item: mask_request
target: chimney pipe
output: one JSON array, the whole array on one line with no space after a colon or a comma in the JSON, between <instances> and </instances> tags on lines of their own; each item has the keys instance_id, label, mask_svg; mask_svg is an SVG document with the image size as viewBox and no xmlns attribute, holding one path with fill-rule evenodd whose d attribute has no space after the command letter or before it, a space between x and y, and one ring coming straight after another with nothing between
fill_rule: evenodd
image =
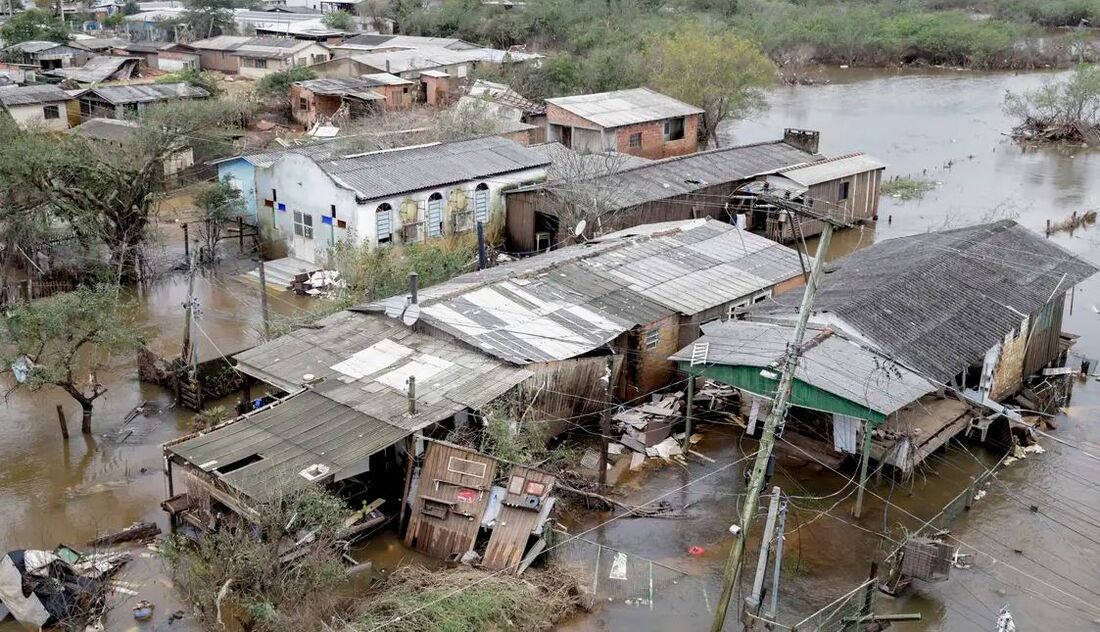
<instances>
[{"instance_id":1,"label":"chimney pipe","mask_svg":"<svg viewBox=\"0 0 1100 632\"><path fill-rule=\"evenodd\" d=\"M408 388L408 414L412 416L417 414L416 406L416 396L415 377L414 375L410 375L407 380Z\"/></svg>"},{"instance_id":2,"label":"chimney pipe","mask_svg":"<svg viewBox=\"0 0 1100 632\"><path fill-rule=\"evenodd\" d=\"M408 277L409 281L409 294L410 304L418 304L418 272L410 272Z\"/></svg>"}]
</instances>

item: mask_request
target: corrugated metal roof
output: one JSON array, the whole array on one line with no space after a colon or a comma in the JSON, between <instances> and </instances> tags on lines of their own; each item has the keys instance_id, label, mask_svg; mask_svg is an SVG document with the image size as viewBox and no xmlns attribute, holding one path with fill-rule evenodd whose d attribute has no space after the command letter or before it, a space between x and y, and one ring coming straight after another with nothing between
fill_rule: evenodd
<instances>
[{"instance_id":1,"label":"corrugated metal roof","mask_svg":"<svg viewBox=\"0 0 1100 632\"><path fill-rule=\"evenodd\" d=\"M664 119L703 113L701 109L645 87L641 88L547 99L547 103L554 105L605 128L611 128Z\"/></svg>"},{"instance_id":2,"label":"corrugated metal roof","mask_svg":"<svg viewBox=\"0 0 1100 632\"><path fill-rule=\"evenodd\" d=\"M383 52L372 52L352 55L351 59L355 61L384 72L395 73L435 69L440 67L466 63L481 59L476 55L471 55L464 51L429 46L416 48Z\"/></svg>"},{"instance_id":3,"label":"corrugated metal roof","mask_svg":"<svg viewBox=\"0 0 1100 632\"><path fill-rule=\"evenodd\" d=\"M276 37L254 37L231 49L231 56L275 59L289 57L304 49L317 44L313 41Z\"/></svg>"},{"instance_id":4,"label":"corrugated metal roof","mask_svg":"<svg viewBox=\"0 0 1100 632\"><path fill-rule=\"evenodd\" d=\"M134 137L140 128L136 122L122 120L101 118L92 118L71 130L71 132L97 139L119 142L125 142Z\"/></svg>"},{"instance_id":5,"label":"corrugated metal roof","mask_svg":"<svg viewBox=\"0 0 1100 632\"><path fill-rule=\"evenodd\" d=\"M591 153L581 154L557 142L550 142L527 146L529 150L536 152L548 159L551 163L548 169L548 177L551 179L583 177L588 175L597 176L650 164L652 160L627 154L615 153Z\"/></svg>"},{"instance_id":6,"label":"corrugated metal roof","mask_svg":"<svg viewBox=\"0 0 1100 632\"><path fill-rule=\"evenodd\" d=\"M805 186L810 186L874 170L885 168L886 164L872 157L862 153L855 153L826 159L799 166L787 168L780 171L782 175L796 183Z\"/></svg>"},{"instance_id":7,"label":"corrugated metal roof","mask_svg":"<svg viewBox=\"0 0 1100 632\"><path fill-rule=\"evenodd\" d=\"M344 311L321 320L317 329L300 329L236 356L239 370L289 392L310 384L320 395L409 431L417 430L452 416L463 409L478 409L530 377L530 372L507 365L450 340L418 334L396 320L379 315ZM417 376L417 414L409 417L406 378L411 374Z\"/></svg>"},{"instance_id":8,"label":"corrugated metal roof","mask_svg":"<svg viewBox=\"0 0 1100 632\"><path fill-rule=\"evenodd\" d=\"M891 239L873 244L830 265L813 304L816 318L842 322L845 329L871 342L884 353L938 382L945 383L972 365L980 364L986 352L1046 303L1097 272L1097 267L1009 219L997 222L953 230ZM751 309L752 318L795 318L798 298L788 295Z\"/></svg>"},{"instance_id":9,"label":"corrugated metal roof","mask_svg":"<svg viewBox=\"0 0 1100 632\"><path fill-rule=\"evenodd\" d=\"M402 78L398 76L387 73L370 73L361 75L363 78L372 80L378 82L379 85L410 85L414 83L410 80Z\"/></svg>"},{"instance_id":10,"label":"corrugated metal roof","mask_svg":"<svg viewBox=\"0 0 1100 632\"><path fill-rule=\"evenodd\" d=\"M233 50L253 38L246 36L221 35L211 38L195 41L185 45L200 50L213 50L226 51Z\"/></svg>"},{"instance_id":11,"label":"corrugated metal roof","mask_svg":"<svg viewBox=\"0 0 1100 632\"><path fill-rule=\"evenodd\" d=\"M321 395L308 391L293 396L274 406L207 433L168 447L169 452L220 479L223 483L257 501L268 501L284 493L307 486L311 482L299 473L316 464L326 466L334 480L360 473L364 459L409 435L411 431L388 424L370 415L343 405ZM233 470L243 460L252 461ZM219 468L230 470L222 473Z\"/></svg>"},{"instance_id":12,"label":"corrugated metal roof","mask_svg":"<svg viewBox=\"0 0 1100 632\"><path fill-rule=\"evenodd\" d=\"M255 166L264 168L269 167L273 164L282 156L287 153L295 153L313 158L317 160L327 158L339 152L339 145L330 139L301 145L295 145L288 147L271 149L241 156Z\"/></svg>"},{"instance_id":13,"label":"corrugated metal roof","mask_svg":"<svg viewBox=\"0 0 1100 632\"><path fill-rule=\"evenodd\" d=\"M407 35L359 34L344 40L341 46L345 45L367 47L400 47L413 48L434 47L458 50L478 47L475 45L456 38L411 36Z\"/></svg>"},{"instance_id":14,"label":"corrugated metal roof","mask_svg":"<svg viewBox=\"0 0 1100 632\"><path fill-rule=\"evenodd\" d=\"M314 93L325 95L342 95L362 91L367 91L371 88L383 86L387 84L363 76L358 78L351 77L347 78L321 78L296 82L295 84Z\"/></svg>"},{"instance_id":15,"label":"corrugated metal roof","mask_svg":"<svg viewBox=\"0 0 1100 632\"><path fill-rule=\"evenodd\" d=\"M817 343L808 347L801 357L796 374L798 379L810 385L866 407L883 415L889 415L924 395L936 390L936 386L916 373L881 354L848 338L838 331L824 336L821 328L809 327L806 333L807 342L821 335ZM694 343L676 353L671 359L690 362L696 344L708 344L706 364L767 368L783 357L793 331L793 325L732 320L703 326L704 335Z\"/></svg>"},{"instance_id":16,"label":"corrugated metal roof","mask_svg":"<svg viewBox=\"0 0 1100 632\"><path fill-rule=\"evenodd\" d=\"M623 231L619 237L605 238L590 244L569 247L463 276L420 292L421 320L499 358L520 365L571 358L593 350L638 325L644 325L674 313L690 315L743 298L801 273L797 251L718 221L690 220L661 224L661 231ZM404 305L404 295L356 308L397 314Z\"/></svg>"},{"instance_id":17,"label":"corrugated metal roof","mask_svg":"<svg viewBox=\"0 0 1100 632\"><path fill-rule=\"evenodd\" d=\"M13 86L0 87L0 105L7 107L11 106L58 102L71 100L72 97L55 85L45 85Z\"/></svg>"},{"instance_id":18,"label":"corrugated metal roof","mask_svg":"<svg viewBox=\"0 0 1100 632\"><path fill-rule=\"evenodd\" d=\"M210 96L205 89L186 83L179 83L131 85L121 85L101 86L90 88L88 92L96 94L101 98L115 105L131 103L137 103L163 101L179 98L206 98Z\"/></svg>"},{"instance_id":19,"label":"corrugated metal roof","mask_svg":"<svg viewBox=\"0 0 1100 632\"><path fill-rule=\"evenodd\" d=\"M18 51L26 53L39 53L57 47L61 47L72 48L63 44L51 41L27 40L10 46L4 50L11 51Z\"/></svg>"},{"instance_id":20,"label":"corrugated metal roof","mask_svg":"<svg viewBox=\"0 0 1100 632\"><path fill-rule=\"evenodd\" d=\"M110 79L128 79L136 74L140 59L135 57L125 57L97 55L89 59L82 67L74 68L59 68L47 71L44 73L70 79L83 83L92 83L104 81Z\"/></svg>"},{"instance_id":21,"label":"corrugated metal roof","mask_svg":"<svg viewBox=\"0 0 1100 632\"><path fill-rule=\"evenodd\" d=\"M335 180L368 199L375 199L508 173L541 167L550 163L547 159L516 142L495 136L467 140L367 153L349 157L314 158L318 165Z\"/></svg>"},{"instance_id":22,"label":"corrugated metal roof","mask_svg":"<svg viewBox=\"0 0 1100 632\"><path fill-rule=\"evenodd\" d=\"M633 168L617 170L614 175L601 175L588 181L552 181L522 189L527 190L543 189L552 192L556 188L567 187L571 191L581 192L587 185L595 188L599 199L605 199L608 211L626 208L649 202L686 194L717 184L738 181L814 160L818 156L779 141L717 149L655 161Z\"/></svg>"}]
</instances>

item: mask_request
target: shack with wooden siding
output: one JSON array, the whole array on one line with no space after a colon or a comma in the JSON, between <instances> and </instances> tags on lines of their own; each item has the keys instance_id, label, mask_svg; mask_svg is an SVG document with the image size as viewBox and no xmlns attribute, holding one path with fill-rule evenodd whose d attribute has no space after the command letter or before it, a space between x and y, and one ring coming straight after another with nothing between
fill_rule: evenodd
<instances>
[{"instance_id":1,"label":"shack with wooden siding","mask_svg":"<svg viewBox=\"0 0 1100 632\"><path fill-rule=\"evenodd\" d=\"M570 205L597 202L598 210L581 212L586 221L584 237L645 224L708 217L730 222L734 219L731 197L744 185L765 174L818 160L818 134L801 130L786 130L783 140L716 149L647 163L619 165L619 159L603 159L602 165L593 165L591 176L575 169L551 178L548 182L517 188L505 194L506 218L506 249L511 253L528 254L575 242L575 213L564 212Z\"/></svg>"},{"instance_id":2,"label":"shack with wooden siding","mask_svg":"<svg viewBox=\"0 0 1100 632\"><path fill-rule=\"evenodd\" d=\"M763 176L747 184L730 198L735 213L744 214L743 224L773 240L785 243L820 234L824 226L823 221L805 216L792 216L781 211L767 200L768 195L777 195L806 205L820 213L824 213L848 223L860 223L877 219L880 186L885 163L862 153L854 153L781 169L775 173Z\"/></svg>"},{"instance_id":3,"label":"shack with wooden siding","mask_svg":"<svg viewBox=\"0 0 1100 632\"><path fill-rule=\"evenodd\" d=\"M554 476L533 468L516 465L508 472L498 514L492 521L492 530L483 559L483 565L490 570L507 570L515 574L522 570L521 565L531 537L538 534L539 528L550 511L553 500L551 496L556 480Z\"/></svg>"},{"instance_id":4,"label":"shack with wooden siding","mask_svg":"<svg viewBox=\"0 0 1100 632\"><path fill-rule=\"evenodd\" d=\"M420 470L411 516L404 540L406 545L431 556L447 559L473 549L480 529L482 516L489 503L492 485L495 479L497 463L495 459L471 449L455 445L433 442L428 447L423 465Z\"/></svg>"}]
</instances>

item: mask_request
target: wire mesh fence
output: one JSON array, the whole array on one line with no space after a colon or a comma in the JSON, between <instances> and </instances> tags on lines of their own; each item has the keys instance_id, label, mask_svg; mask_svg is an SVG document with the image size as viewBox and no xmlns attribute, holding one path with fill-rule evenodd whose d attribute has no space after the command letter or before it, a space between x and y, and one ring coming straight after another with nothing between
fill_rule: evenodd
<instances>
[{"instance_id":1,"label":"wire mesh fence","mask_svg":"<svg viewBox=\"0 0 1100 632\"><path fill-rule=\"evenodd\" d=\"M785 629L794 630L800 632L837 632L856 629L852 623L860 617L872 596L868 591L875 591L874 584L876 580L869 579L824 607ZM776 628L786 627L781 625Z\"/></svg>"}]
</instances>

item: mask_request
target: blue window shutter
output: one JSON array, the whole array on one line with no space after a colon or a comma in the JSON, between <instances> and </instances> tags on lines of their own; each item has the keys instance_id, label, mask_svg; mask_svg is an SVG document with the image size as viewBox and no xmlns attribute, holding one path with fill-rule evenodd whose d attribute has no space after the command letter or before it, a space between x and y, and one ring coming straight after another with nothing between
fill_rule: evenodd
<instances>
[{"instance_id":1,"label":"blue window shutter","mask_svg":"<svg viewBox=\"0 0 1100 632\"><path fill-rule=\"evenodd\" d=\"M278 210L282 212L286 212L286 205L283 203L278 203L277 206Z\"/></svg>"}]
</instances>

